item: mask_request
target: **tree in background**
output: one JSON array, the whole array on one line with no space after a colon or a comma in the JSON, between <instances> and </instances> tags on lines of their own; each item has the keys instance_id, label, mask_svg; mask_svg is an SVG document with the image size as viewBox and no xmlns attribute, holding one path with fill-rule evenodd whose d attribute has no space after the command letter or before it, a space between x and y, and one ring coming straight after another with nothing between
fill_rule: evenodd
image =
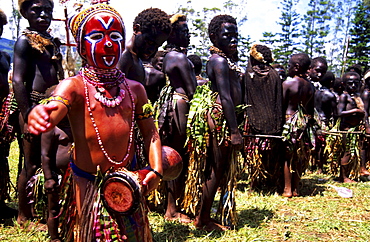
<instances>
[{"instance_id":1,"label":"tree in background","mask_svg":"<svg viewBox=\"0 0 370 242\"><path fill-rule=\"evenodd\" d=\"M330 21L332 17L332 10L334 6L333 1L329 0L311 0L308 4L308 10L302 19L304 23L303 25L302 34L305 51L310 57L322 56L326 56L325 43L327 42L326 39L330 31Z\"/></svg>"},{"instance_id":2,"label":"tree in background","mask_svg":"<svg viewBox=\"0 0 370 242\"><path fill-rule=\"evenodd\" d=\"M300 51L299 46L299 33L300 15L296 12L296 7L299 0L282 0L280 3L281 15L277 23L281 26L281 32L274 33L268 32L263 32L264 39L260 41L264 43L271 46L273 54L274 54L275 62L281 64L286 67L288 63L290 56L294 53Z\"/></svg>"},{"instance_id":3,"label":"tree in background","mask_svg":"<svg viewBox=\"0 0 370 242\"><path fill-rule=\"evenodd\" d=\"M12 0L12 13L11 18L8 19L12 33L12 40L17 40L19 36L20 32L20 21L22 17L19 11L18 10L18 1L14 2L16 1Z\"/></svg>"},{"instance_id":4,"label":"tree in background","mask_svg":"<svg viewBox=\"0 0 370 242\"><path fill-rule=\"evenodd\" d=\"M355 9L354 19L352 21L352 27L349 32L350 38L348 49L347 62L348 66L355 64L359 64L363 66L364 70L369 69L370 59L370 5L364 2L366 1L361 1Z\"/></svg>"},{"instance_id":5,"label":"tree in background","mask_svg":"<svg viewBox=\"0 0 370 242\"><path fill-rule=\"evenodd\" d=\"M241 6L246 4L246 0L239 0L237 4L233 0L229 0L223 3L223 8L222 10L218 8L214 7L211 8L205 7L200 10L193 9L193 5L191 0L190 0L184 5L179 5L178 12L183 14L187 16L190 31L191 35L191 44L188 51L189 53L193 53L201 57L203 62L207 61L209 54L210 54L208 50L211 44L208 34L208 25L211 20L215 15L222 14L228 14L236 18L239 29L241 25L247 21L247 17L245 12ZM239 56L242 65L246 65L247 52L246 49L249 49L250 43L250 36L244 36L239 32Z\"/></svg>"},{"instance_id":6,"label":"tree in background","mask_svg":"<svg viewBox=\"0 0 370 242\"><path fill-rule=\"evenodd\" d=\"M335 76L341 76L341 70L344 63L345 52L346 48L346 44L348 37L351 23L351 19L353 16L353 10L354 6L356 6L358 1L336 0L334 3L335 7L331 9L332 13L332 23L330 34L329 32L327 43L329 44L327 50L327 56L328 66L331 71L337 75Z\"/></svg>"},{"instance_id":7,"label":"tree in background","mask_svg":"<svg viewBox=\"0 0 370 242\"><path fill-rule=\"evenodd\" d=\"M202 59L209 55L208 49L211 43L208 37L208 24L214 15L221 13L219 8L204 8L200 11L193 8L192 1L190 0L184 5L179 5L178 12L183 14L187 16L191 37L191 43L197 43L189 45L188 52L191 52L197 55L201 56Z\"/></svg>"}]
</instances>

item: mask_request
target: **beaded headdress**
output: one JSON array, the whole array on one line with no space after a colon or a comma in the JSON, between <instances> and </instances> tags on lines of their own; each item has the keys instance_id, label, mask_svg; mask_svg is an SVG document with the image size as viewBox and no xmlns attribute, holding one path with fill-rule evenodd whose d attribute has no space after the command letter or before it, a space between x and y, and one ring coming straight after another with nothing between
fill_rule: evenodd
<instances>
[{"instance_id":1,"label":"beaded headdress","mask_svg":"<svg viewBox=\"0 0 370 242\"><path fill-rule=\"evenodd\" d=\"M108 5L103 3L104 4L97 4L90 6L90 7L83 10L74 16L69 20L69 26L73 36L74 36L77 46L79 52L80 54L80 44L83 38L83 35L82 37L84 27L87 21L89 21L95 14L100 13L107 13L115 16L121 22L123 29L124 32L125 30L124 23L121 16L115 9ZM125 35L125 33L122 34Z\"/></svg>"}]
</instances>

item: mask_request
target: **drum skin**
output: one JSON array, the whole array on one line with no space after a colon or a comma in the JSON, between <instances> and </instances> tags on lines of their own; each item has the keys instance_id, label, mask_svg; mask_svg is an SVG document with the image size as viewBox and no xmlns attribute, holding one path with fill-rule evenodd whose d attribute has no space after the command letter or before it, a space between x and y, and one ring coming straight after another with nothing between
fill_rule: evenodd
<instances>
[{"instance_id":1,"label":"drum skin","mask_svg":"<svg viewBox=\"0 0 370 242\"><path fill-rule=\"evenodd\" d=\"M105 207L111 212L116 213L123 215L131 215L136 212L139 206L141 199L141 189L139 184L137 180L127 172L121 172L117 171L109 174L105 176L102 183L101 192L101 198Z\"/></svg>"},{"instance_id":2,"label":"drum skin","mask_svg":"<svg viewBox=\"0 0 370 242\"><path fill-rule=\"evenodd\" d=\"M141 188L141 183L146 176L149 171L150 173L150 167L149 166L140 170L132 172L128 171L117 171L107 174L102 181L101 190L101 198L105 207L106 207L108 211L114 214L127 215L132 215L139 207L142 195ZM162 146L162 156L163 178L164 181L170 181L176 179L181 173L183 166L183 162L179 152L168 146Z\"/></svg>"}]
</instances>

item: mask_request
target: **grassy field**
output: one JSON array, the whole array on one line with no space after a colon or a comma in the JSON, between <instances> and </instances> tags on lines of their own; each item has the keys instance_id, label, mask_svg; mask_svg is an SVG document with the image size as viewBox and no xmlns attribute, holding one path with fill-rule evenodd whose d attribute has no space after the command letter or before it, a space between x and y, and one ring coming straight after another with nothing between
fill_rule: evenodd
<instances>
[{"instance_id":1,"label":"grassy field","mask_svg":"<svg viewBox=\"0 0 370 242\"><path fill-rule=\"evenodd\" d=\"M207 232L196 230L192 224L186 225L173 222L166 222L159 213L150 213L150 219L155 241L174 241L178 242L193 241L267 241L364 241L370 241L370 183L342 184L334 182L332 177L325 175L306 174L302 180L302 196L294 198L284 198L274 193L258 192L250 192L245 181L240 181L237 193L237 208L239 219L237 229L224 232ZM47 241L47 233L38 231L34 229L22 229L11 220L0 223L0 241ZM12 183L16 184L17 158L17 150L13 142L9 161L12 170L11 175ZM353 198L341 198L333 186L350 188L353 192ZM16 198L8 203L16 209Z\"/></svg>"}]
</instances>

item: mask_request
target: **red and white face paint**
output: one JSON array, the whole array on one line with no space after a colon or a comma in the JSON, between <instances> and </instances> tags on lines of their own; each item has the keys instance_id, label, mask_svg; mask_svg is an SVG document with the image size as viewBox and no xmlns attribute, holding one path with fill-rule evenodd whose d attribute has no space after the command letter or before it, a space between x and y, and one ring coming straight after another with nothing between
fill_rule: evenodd
<instances>
[{"instance_id":1,"label":"red and white face paint","mask_svg":"<svg viewBox=\"0 0 370 242\"><path fill-rule=\"evenodd\" d=\"M120 58L122 52L124 48L124 37L123 35L124 31L123 27L121 23L116 16L105 13L100 13L95 15L88 21L86 23L84 27L85 31L84 41L80 44L85 44L85 55L87 62L90 66L94 66L98 68L104 69L108 69L115 68Z\"/></svg>"}]
</instances>

